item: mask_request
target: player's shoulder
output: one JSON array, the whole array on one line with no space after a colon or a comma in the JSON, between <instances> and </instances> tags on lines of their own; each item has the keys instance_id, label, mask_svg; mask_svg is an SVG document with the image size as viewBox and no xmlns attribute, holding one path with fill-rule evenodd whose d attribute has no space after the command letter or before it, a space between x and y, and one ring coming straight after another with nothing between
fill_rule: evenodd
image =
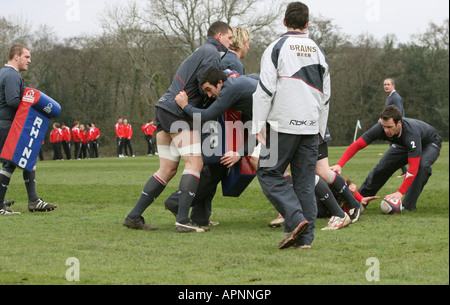
<instances>
[{"instance_id":1,"label":"player's shoulder","mask_svg":"<svg viewBox=\"0 0 450 305\"><path fill-rule=\"evenodd\" d=\"M395 99L402 100L402 98L398 92L396 91L394 91L391 96L392 99Z\"/></svg>"},{"instance_id":2,"label":"player's shoulder","mask_svg":"<svg viewBox=\"0 0 450 305\"><path fill-rule=\"evenodd\" d=\"M225 87L232 88L235 90L244 89L250 89L257 86L259 80L255 77L246 75L242 75L234 78L228 78L228 79L225 83Z\"/></svg>"},{"instance_id":3,"label":"player's shoulder","mask_svg":"<svg viewBox=\"0 0 450 305\"><path fill-rule=\"evenodd\" d=\"M8 79L14 79L21 80L21 77L18 71L13 68L5 66L6 67L1 68L0 71L0 80L5 81Z\"/></svg>"},{"instance_id":4,"label":"player's shoulder","mask_svg":"<svg viewBox=\"0 0 450 305\"><path fill-rule=\"evenodd\" d=\"M407 129L411 131L417 131L417 127L420 126L424 126L429 124L417 119L409 118L404 117L403 119L402 117L402 122L403 128Z\"/></svg>"}]
</instances>

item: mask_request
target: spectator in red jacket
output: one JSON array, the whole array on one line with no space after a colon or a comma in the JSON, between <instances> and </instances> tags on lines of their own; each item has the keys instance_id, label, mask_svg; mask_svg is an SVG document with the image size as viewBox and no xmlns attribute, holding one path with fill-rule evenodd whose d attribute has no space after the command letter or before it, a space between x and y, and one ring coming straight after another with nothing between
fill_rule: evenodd
<instances>
[{"instance_id":1,"label":"spectator in red jacket","mask_svg":"<svg viewBox=\"0 0 450 305\"><path fill-rule=\"evenodd\" d=\"M75 148L75 156L74 154L75 159L80 159L80 155L82 142L80 132L80 128L79 130L80 123L79 121L75 121L73 126L72 131L73 140Z\"/></svg>"},{"instance_id":2,"label":"spectator in red jacket","mask_svg":"<svg viewBox=\"0 0 450 305\"><path fill-rule=\"evenodd\" d=\"M62 146L67 159L67 160L71 160L72 159L71 152L71 142L72 138L71 129L63 122L62 124L61 122L62 141Z\"/></svg>"},{"instance_id":3,"label":"spectator in red jacket","mask_svg":"<svg viewBox=\"0 0 450 305\"><path fill-rule=\"evenodd\" d=\"M123 121L122 117L118 117L117 123L115 126L115 132L117 144L117 156L119 157L123 157L123 154L122 154L124 142L123 141Z\"/></svg>"},{"instance_id":4,"label":"spectator in red jacket","mask_svg":"<svg viewBox=\"0 0 450 305\"><path fill-rule=\"evenodd\" d=\"M125 117L123 120L123 133L124 149L125 155L128 156L128 147L130 151L130 155L133 157L135 157L133 150L131 141L133 134L132 126L129 123L128 125L128 121Z\"/></svg>"},{"instance_id":5,"label":"spectator in red jacket","mask_svg":"<svg viewBox=\"0 0 450 305\"><path fill-rule=\"evenodd\" d=\"M88 133L89 135L89 139L88 146L90 153L90 158L97 158L99 157L98 150L99 145L98 140L99 139L101 134L100 133L99 129L96 127L94 123L89 123L88 125L89 129Z\"/></svg>"},{"instance_id":6,"label":"spectator in red jacket","mask_svg":"<svg viewBox=\"0 0 450 305\"><path fill-rule=\"evenodd\" d=\"M85 128L85 126L84 124L80 124L79 127L81 143L80 153L79 158L86 159L88 155L87 153L88 147L89 137L88 133Z\"/></svg>"},{"instance_id":7,"label":"spectator in red jacket","mask_svg":"<svg viewBox=\"0 0 450 305\"><path fill-rule=\"evenodd\" d=\"M54 123L53 125L53 129L50 134L50 141L52 145L54 154L53 159L54 160L63 160L62 152L61 152L62 132L60 128L60 124L58 123Z\"/></svg>"},{"instance_id":8,"label":"spectator in red jacket","mask_svg":"<svg viewBox=\"0 0 450 305\"><path fill-rule=\"evenodd\" d=\"M147 142L148 146L148 150L147 154L150 156L155 154L155 149L153 143L154 130L155 132L157 128L154 124L154 122L155 121L151 120L150 121L142 126L141 129Z\"/></svg>"}]
</instances>

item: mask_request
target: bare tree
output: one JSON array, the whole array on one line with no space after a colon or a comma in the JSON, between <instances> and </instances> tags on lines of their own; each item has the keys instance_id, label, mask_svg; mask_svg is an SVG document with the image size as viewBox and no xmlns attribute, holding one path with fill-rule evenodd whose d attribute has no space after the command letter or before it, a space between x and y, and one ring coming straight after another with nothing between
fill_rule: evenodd
<instances>
[{"instance_id":1,"label":"bare tree","mask_svg":"<svg viewBox=\"0 0 450 305\"><path fill-rule=\"evenodd\" d=\"M8 20L1 16L0 21L0 54L4 54L2 58L0 58L0 62L6 61L7 59L5 56L8 52L12 45L18 43L28 45L32 40L32 33L30 24L28 21L19 19L13 20Z\"/></svg>"},{"instance_id":2,"label":"bare tree","mask_svg":"<svg viewBox=\"0 0 450 305\"><path fill-rule=\"evenodd\" d=\"M153 98L148 94L143 94L148 105L153 105L155 101L161 94L161 88L159 81L161 77L159 67L156 63L161 59L161 54L168 54L161 51L162 47L158 41L157 34L147 26L140 16L141 12L135 1L124 8L119 6L110 8L101 19L103 28L109 40L113 42L115 46L115 51L123 56L123 60L130 63L136 70L144 76L147 86L142 89L148 92L152 90L155 94Z\"/></svg>"},{"instance_id":3,"label":"bare tree","mask_svg":"<svg viewBox=\"0 0 450 305\"><path fill-rule=\"evenodd\" d=\"M328 57L332 57L334 54L339 53L340 48L344 45L348 43L350 37L344 33L342 33L340 27L332 23L332 19L326 18L320 15L318 16L311 16L311 21L308 30L311 38L315 41L323 48Z\"/></svg>"},{"instance_id":4,"label":"bare tree","mask_svg":"<svg viewBox=\"0 0 450 305\"><path fill-rule=\"evenodd\" d=\"M255 34L266 27L271 25L280 18L282 1L277 0L269 2L257 0L147 0L141 8L134 2L125 9L121 8L110 10L107 17L112 17L123 26L125 22L134 26L130 27L133 31L147 34L153 33L164 39L169 46L179 49L189 54L193 52L206 41L207 31L211 23L220 20L224 21L231 25L239 25L247 28Z\"/></svg>"},{"instance_id":5,"label":"bare tree","mask_svg":"<svg viewBox=\"0 0 450 305\"><path fill-rule=\"evenodd\" d=\"M163 82L167 86L180 62L206 41L208 28L210 24L218 20L246 27L252 32L252 36L262 33L265 28L280 18L279 14L281 5L280 1L271 2L271 7L262 7L263 2L255 0L233 0L229 1L193 0L153 0L145 2L141 7L137 2L131 2L125 7L118 6L109 8L101 19L102 25L106 35L115 42L117 52L124 54L124 59L130 62L147 80L146 85L142 89L148 105L154 105L164 89ZM165 69L159 69L164 64ZM149 90L155 94L149 95Z\"/></svg>"},{"instance_id":6,"label":"bare tree","mask_svg":"<svg viewBox=\"0 0 450 305\"><path fill-rule=\"evenodd\" d=\"M442 26L440 26L432 22L430 22L428 30L423 34L413 35L413 39L416 40L418 45L424 46L432 50L444 50L449 51L449 19L445 19Z\"/></svg>"}]
</instances>

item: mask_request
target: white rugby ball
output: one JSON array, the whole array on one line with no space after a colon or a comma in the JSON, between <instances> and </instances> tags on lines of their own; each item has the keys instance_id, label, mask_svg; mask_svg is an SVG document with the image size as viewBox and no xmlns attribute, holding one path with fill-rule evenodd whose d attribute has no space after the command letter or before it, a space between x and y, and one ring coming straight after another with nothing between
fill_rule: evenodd
<instances>
[{"instance_id":1,"label":"white rugby ball","mask_svg":"<svg viewBox=\"0 0 450 305\"><path fill-rule=\"evenodd\" d=\"M402 201L400 200L392 199L394 200L389 200L383 199L381 202L381 209L382 213L387 214L396 214L401 213L403 208L402 205Z\"/></svg>"}]
</instances>

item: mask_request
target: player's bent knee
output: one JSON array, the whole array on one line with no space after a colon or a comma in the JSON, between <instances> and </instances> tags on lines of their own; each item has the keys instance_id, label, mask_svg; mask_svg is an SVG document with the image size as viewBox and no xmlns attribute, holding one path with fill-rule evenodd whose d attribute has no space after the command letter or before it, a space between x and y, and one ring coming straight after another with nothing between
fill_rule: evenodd
<instances>
[{"instance_id":1,"label":"player's bent knee","mask_svg":"<svg viewBox=\"0 0 450 305\"><path fill-rule=\"evenodd\" d=\"M157 170L157 174L161 177L167 182L168 182L175 176L177 172L177 168L168 168L160 167L158 171Z\"/></svg>"}]
</instances>

